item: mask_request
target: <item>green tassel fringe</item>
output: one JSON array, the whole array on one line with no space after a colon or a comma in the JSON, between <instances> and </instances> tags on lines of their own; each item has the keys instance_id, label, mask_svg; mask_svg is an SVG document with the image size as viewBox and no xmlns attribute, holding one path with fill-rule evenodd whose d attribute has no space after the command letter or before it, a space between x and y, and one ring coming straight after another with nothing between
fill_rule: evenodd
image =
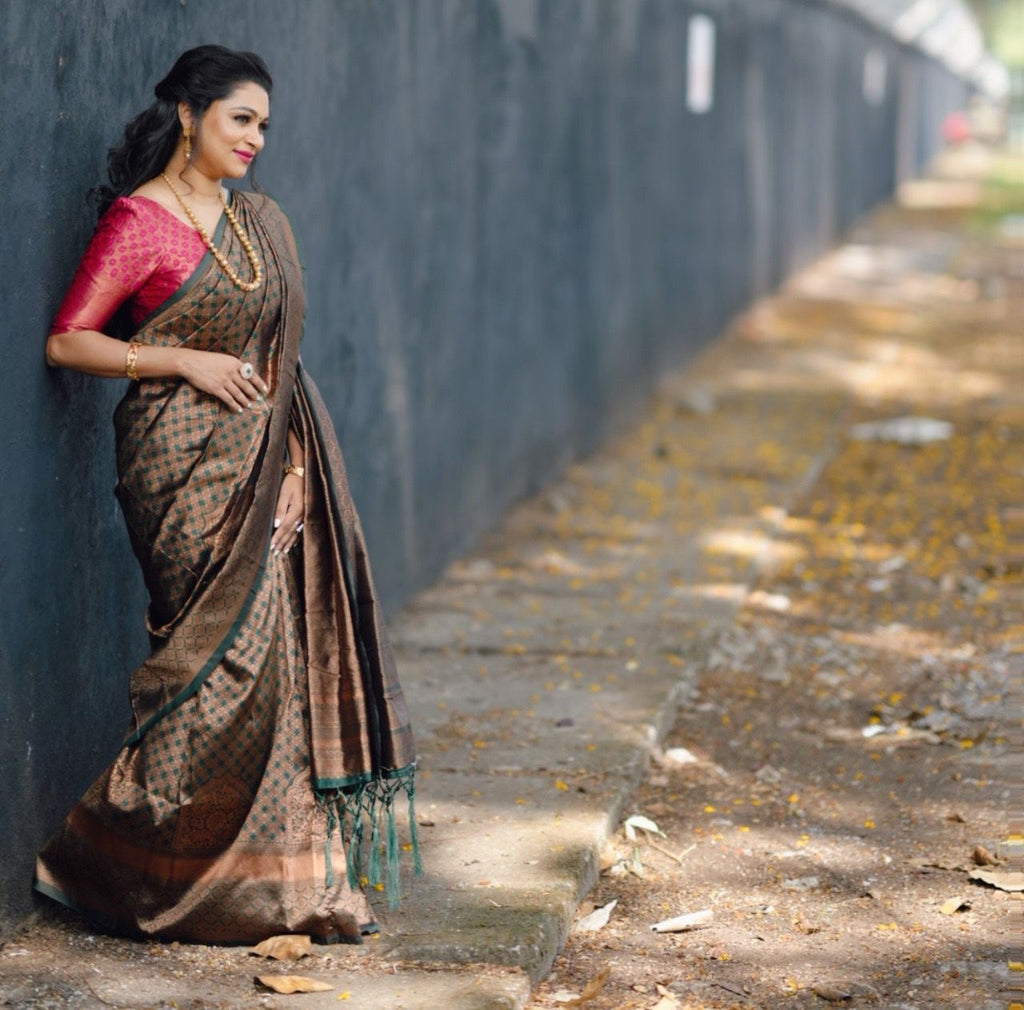
<instances>
[{"instance_id":1,"label":"green tassel fringe","mask_svg":"<svg viewBox=\"0 0 1024 1010\"><path fill-rule=\"evenodd\" d=\"M326 848L326 883L329 888L335 885L331 854L331 845L334 829L338 828L346 851L347 877L350 888L357 890L366 878L375 889L384 881L388 907L394 909L399 905L401 895L400 850L394 804L403 791L408 799L410 834L414 872L417 877L423 875L415 808L414 767L394 771L387 777L362 782L346 790L335 789L317 789L317 801L326 810L328 833ZM368 820L370 828L368 863L368 878L363 877L365 824ZM381 820L387 816L386 839L382 839ZM386 859L381 857L386 844ZM382 863L386 861L386 875Z\"/></svg>"}]
</instances>

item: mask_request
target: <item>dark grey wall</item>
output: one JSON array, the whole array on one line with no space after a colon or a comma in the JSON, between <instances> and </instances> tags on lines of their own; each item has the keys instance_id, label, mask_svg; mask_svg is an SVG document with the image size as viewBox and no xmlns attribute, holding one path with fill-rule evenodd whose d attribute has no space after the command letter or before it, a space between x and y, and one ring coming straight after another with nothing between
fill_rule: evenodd
<instances>
[{"instance_id":1,"label":"dark grey wall","mask_svg":"<svg viewBox=\"0 0 1024 1010\"><path fill-rule=\"evenodd\" d=\"M855 217L891 191L898 161L909 172L934 151L941 114L963 101L963 86L935 64L874 35L845 13L790 0L393 0L8 0L0 42L0 164L6 225L0 264L4 348L0 520L0 866L0 923L26 912L32 853L115 750L126 722L126 676L145 651L143 592L115 504L110 418L121 383L47 372L41 353L47 326L94 224L82 193L101 176L106 150L181 49L209 40L261 51L276 74L272 127L259 175L293 216L304 251L310 308L303 356L333 409L387 605L392 608L427 583L515 500L537 489L634 411L660 372L683 361L714 335L735 311L830 243ZM684 105L686 19L697 10L715 17L719 43L716 105L706 116L691 116ZM874 45L889 57L885 103L868 107L860 91L864 53Z\"/></svg>"}]
</instances>

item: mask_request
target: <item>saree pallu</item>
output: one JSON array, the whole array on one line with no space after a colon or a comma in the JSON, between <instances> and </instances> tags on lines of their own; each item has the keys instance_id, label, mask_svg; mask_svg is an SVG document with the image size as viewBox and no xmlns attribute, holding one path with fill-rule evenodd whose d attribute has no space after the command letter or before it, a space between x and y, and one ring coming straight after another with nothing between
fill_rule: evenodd
<instances>
[{"instance_id":1,"label":"saree pallu","mask_svg":"<svg viewBox=\"0 0 1024 1010\"><path fill-rule=\"evenodd\" d=\"M325 407L298 359L304 303L298 259L288 220L269 198L235 192L233 208L264 264L265 283L254 292L240 292L208 254L177 295L141 324L133 339L141 343L230 353L253 365L271 389L267 397L239 414L179 379L134 383L116 410L118 497L150 597L147 622L154 652L131 676L132 728L113 764L91 786L37 859L35 887L118 933L215 943L251 943L277 933L307 933L320 942L356 941L377 928L360 884L385 885L392 905L399 899L399 852L394 807L400 793L412 803L414 758L412 737L337 439ZM268 550L290 426L304 446L305 526L296 551L275 556ZM222 221L215 240L241 276L249 268L239 242ZM409 810L416 871L415 813Z\"/></svg>"}]
</instances>

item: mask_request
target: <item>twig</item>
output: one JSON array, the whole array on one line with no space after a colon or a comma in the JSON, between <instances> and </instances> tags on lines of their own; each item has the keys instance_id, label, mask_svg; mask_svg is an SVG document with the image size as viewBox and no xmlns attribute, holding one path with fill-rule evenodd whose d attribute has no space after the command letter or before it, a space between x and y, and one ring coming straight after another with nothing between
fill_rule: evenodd
<instances>
[{"instance_id":1,"label":"twig","mask_svg":"<svg viewBox=\"0 0 1024 1010\"><path fill-rule=\"evenodd\" d=\"M718 981L713 981L711 984L722 988L742 998L746 999L747 994L740 990Z\"/></svg>"},{"instance_id":2,"label":"twig","mask_svg":"<svg viewBox=\"0 0 1024 1010\"><path fill-rule=\"evenodd\" d=\"M87 977L84 982L96 998L102 1003L108 1006L115 1007L121 1006L120 1004L111 1002L99 994L92 985L90 980Z\"/></svg>"},{"instance_id":3,"label":"twig","mask_svg":"<svg viewBox=\"0 0 1024 1010\"><path fill-rule=\"evenodd\" d=\"M694 843L681 853L677 855L669 851L650 839L648 839L648 845L664 855L674 860L678 865L683 866L683 857L693 850L697 846Z\"/></svg>"}]
</instances>

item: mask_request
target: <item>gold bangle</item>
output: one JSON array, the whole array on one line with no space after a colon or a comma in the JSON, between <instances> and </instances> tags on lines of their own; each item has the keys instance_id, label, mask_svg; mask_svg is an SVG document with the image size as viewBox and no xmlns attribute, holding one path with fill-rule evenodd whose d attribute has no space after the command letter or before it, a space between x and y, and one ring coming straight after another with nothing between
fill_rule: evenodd
<instances>
[{"instance_id":1,"label":"gold bangle","mask_svg":"<svg viewBox=\"0 0 1024 1010\"><path fill-rule=\"evenodd\" d=\"M141 344L133 341L128 344L125 366L126 375L130 380L138 382L139 378L136 367L137 360Z\"/></svg>"},{"instance_id":2,"label":"gold bangle","mask_svg":"<svg viewBox=\"0 0 1024 1010\"><path fill-rule=\"evenodd\" d=\"M305 467L289 463L284 466L284 475L293 474L304 479L305 471Z\"/></svg>"}]
</instances>

